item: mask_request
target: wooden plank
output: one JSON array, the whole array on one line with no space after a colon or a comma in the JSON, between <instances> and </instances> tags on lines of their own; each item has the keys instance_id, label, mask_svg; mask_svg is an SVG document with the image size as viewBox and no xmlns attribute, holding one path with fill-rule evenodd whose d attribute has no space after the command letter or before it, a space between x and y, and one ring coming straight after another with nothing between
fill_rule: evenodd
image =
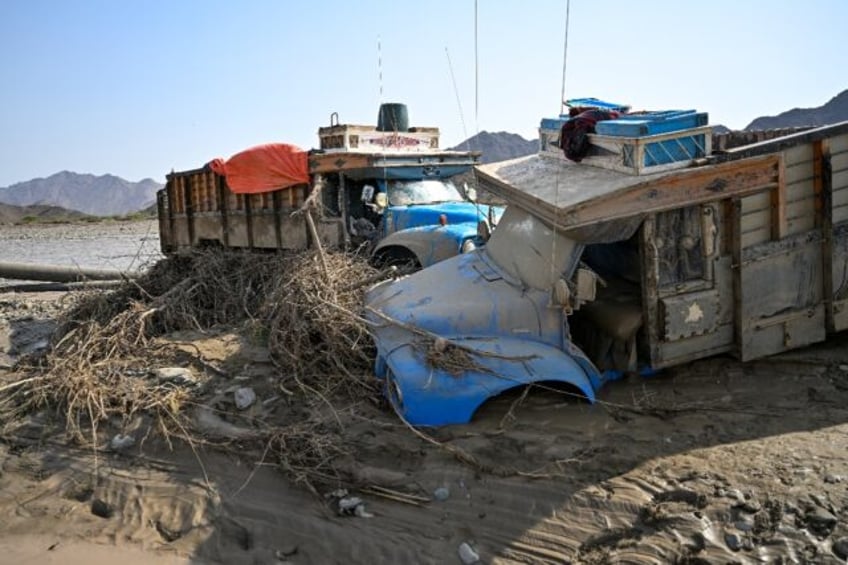
<instances>
[{"instance_id":1,"label":"wooden plank","mask_svg":"<svg viewBox=\"0 0 848 565\"><path fill-rule=\"evenodd\" d=\"M733 308L734 346L733 351L737 356L742 357L742 271L741 267L743 244L741 228L742 212L740 199L732 199L730 208L731 242L730 248L732 260L731 267L733 275Z\"/></svg>"},{"instance_id":2,"label":"wooden plank","mask_svg":"<svg viewBox=\"0 0 848 565\"><path fill-rule=\"evenodd\" d=\"M848 134L841 134L841 135L830 136L830 145L831 155L835 156L835 155L844 153L848 153Z\"/></svg>"},{"instance_id":3,"label":"wooden plank","mask_svg":"<svg viewBox=\"0 0 848 565\"><path fill-rule=\"evenodd\" d=\"M815 215L815 225L821 227L823 223L822 219L825 185L827 184L827 190L829 194L831 190L829 176L830 178L830 169L828 140L818 140L813 143L813 191L815 198L815 204L811 213Z\"/></svg>"},{"instance_id":4,"label":"wooden plank","mask_svg":"<svg viewBox=\"0 0 848 565\"><path fill-rule=\"evenodd\" d=\"M773 213L771 207L757 212L742 215L740 228L742 234L762 230L764 230L770 234L773 230Z\"/></svg>"},{"instance_id":5,"label":"wooden plank","mask_svg":"<svg viewBox=\"0 0 848 565\"><path fill-rule=\"evenodd\" d=\"M848 151L837 153L831 153L831 167L834 172L848 170Z\"/></svg>"},{"instance_id":6,"label":"wooden plank","mask_svg":"<svg viewBox=\"0 0 848 565\"><path fill-rule=\"evenodd\" d=\"M833 170L831 176L831 180L832 186L834 191L843 189L848 187L848 168L847 170L837 171Z\"/></svg>"},{"instance_id":7,"label":"wooden plank","mask_svg":"<svg viewBox=\"0 0 848 565\"><path fill-rule=\"evenodd\" d=\"M812 166L810 169L810 174L807 179L789 184L787 182L786 191L786 195L787 201L797 200L809 197L813 197L815 193L814 177L812 173Z\"/></svg>"},{"instance_id":8,"label":"wooden plank","mask_svg":"<svg viewBox=\"0 0 848 565\"><path fill-rule=\"evenodd\" d=\"M785 182L789 185L811 180L813 178L814 174L813 170L814 160L810 160L790 166L786 165L785 178Z\"/></svg>"},{"instance_id":9,"label":"wooden plank","mask_svg":"<svg viewBox=\"0 0 848 565\"><path fill-rule=\"evenodd\" d=\"M772 190L771 195L772 204L771 233L772 239L781 239L786 235L787 229L786 198L786 172L785 159L781 159L778 164L778 179L777 186Z\"/></svg>"},{"instance_id":10,"label":"wooden plank","mask_svg":"<svg viewBox=\"0 0 848 565\"><path fill-rule=\"evenodd\" d=\"M613 193L573 207L558 211L557 220L562 227L576 227L599 221L627 217L636 214L647 214L666 210L685 205L691 205L720 200L733 196L739 196L775 188L778 184L781 158L778 154L737 161L732 161L716 165L685 170L642 183L617 193Z\"/></svg>"},{"instance_id":11,"label":"wooden plank","mask_svg":"<svg viewBox=\"0 0 848 565\"><path fill-rule=\"evenodd\" d=\"M771 209L771 194L766 191L741 198L742 214L744 215L764 210Z\"/></svg>"},{"instance_id":12,"label":"wooden plank","mask_svg":"<svg viewBox=\"0 0 848 565\"><path fill-rule=\"evenodd\" d=\"M656 215L646 217L641 229L641 236L639 240L640 254L642 265L642 282L643 326L648 344L651 366L657 367L660 362L659 335L660 330L659 297L659 277L658 252L655 240L655 227Z\"/></svg>"},{"instance_id":13,"label":"wooden plank","mask_svg":"<svg viewBox=\"0 0 848 565\"><path fill-rule=\"evenodd\" d=\"M782 152L787 167L789 167L800 163L812 161L813 159L813 148L811 143L807 143L786 149Z\"/></svg>"},{"instance_id":14,"label":"wooden plank","mask_svg":"<svg viewBox=\"0 0 848 565\"><path fill-rule=\"evenodd\" d=\"M769 226L742 234L740 239L742 247L745 248L769 241L771 238L771 231Z\"/></svg>"},{"instance_id":15,"label":"wooden plank","mask_svg":"<svg viewBox=\"0 0 848 565\"><path fill-rule=\"evenodd\" d=\"M820 222L820 200L812 197L803 199L788 202L786 206L786 216L788 220L792 220L802 218L812 218L815 226Z\"/></svg>"},{"instance_id":16,"label":"wooden plank","mask_svg":"<svg viewBox=\"0 0 848 565\"><path fill-rule=\"evenodd\" d=\"M816 229L815 217L812 215L790 219L787 222L787 235L794 235L801 234Z\"/></svg>"}]
</instances>

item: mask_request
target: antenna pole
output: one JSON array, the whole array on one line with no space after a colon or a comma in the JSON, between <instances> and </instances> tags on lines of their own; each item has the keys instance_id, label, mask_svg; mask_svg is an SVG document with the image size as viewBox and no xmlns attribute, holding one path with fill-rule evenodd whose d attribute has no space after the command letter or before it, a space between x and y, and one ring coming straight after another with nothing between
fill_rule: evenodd
<instances>
[{"instance_id":1,"label":"antenna pole","mask_svg":"<svg viewBox=\"0 0 848 565\"><path fill-rule=\"evenodd\" d=\"M566 79L567 57L568 35L569 27L570 5L570 0L566 0L566 16L564 40L563 57L562 82L560 101L560 114L562 114L565 106L565 89Z\"/></svg>"},{"instance_id":2,"label":"antenna pole","mask_svg":"<svg viewBox=\"0 0 848 565\"><path fill-rule=\"evenodd\" d=\"M474 42L475 64L475 127L476 133L479 133L479 79L478 44L478 2L475 0L474 5Z\"/></svg>"}]
</instances>

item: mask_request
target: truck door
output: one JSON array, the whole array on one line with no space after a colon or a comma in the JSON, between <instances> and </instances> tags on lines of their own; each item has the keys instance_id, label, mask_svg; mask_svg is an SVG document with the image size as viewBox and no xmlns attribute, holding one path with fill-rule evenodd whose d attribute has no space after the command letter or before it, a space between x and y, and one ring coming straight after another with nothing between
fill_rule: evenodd
<instances>
[{"instance_id":1,"label":"truck door","mask_svg":"<svg viewBox=\"0 0 848 565\"><path fill-rule=\"evenodd\" d=\"M738 298L736 317L738 353L742 360L750 360L824 340L826 336L824 292L824 248L827 244L823 230L825 218L821 184L816 175L816 158L813 143L807 143L784 150L780 181L777 188L733 200L734 239L733 246L734 263L738 265L735 282Z\"/></svg>"},{"instance_id":2,"label":"truck door","mask_svg":"<svg viewBox=\"0 0 848 565\"><path fill-rule=\"evenodd\" d=\"M722 202L680 208L654 214L646 219L642 228L640 247L643 266L642 280L645 332L652 367L657 368L674 365L731 350L734 344L733 294L732 259L727 251L728 237Z\"/></svg>"}]
</instances>

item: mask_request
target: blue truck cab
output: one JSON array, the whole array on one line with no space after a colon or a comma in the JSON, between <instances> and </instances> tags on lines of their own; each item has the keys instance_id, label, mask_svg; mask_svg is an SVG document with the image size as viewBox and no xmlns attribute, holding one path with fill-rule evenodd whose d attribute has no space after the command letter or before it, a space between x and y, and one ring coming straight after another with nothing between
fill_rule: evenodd
<instances>
[{"instance_id":1,"label":"blue truck cab","mask_svg":"<svg viewBox=\"0 0 848 565\"><path fill-rule=\"evenodd\" d=\"M372 240L371 262L380 267L395 265L419 269L455 255L472 251L485 243L486 232L500 217L503 209L477 203L473 188L464 187L461 192L450 179L436 176L425 177L419 174L420 168L404 168L391 171L396 178L374 179L374 186L368 183L364 186L362 195L366 217L354 220L354 233ZM401 175L413 177L404 179Z\"/></svg>"}]
</instances>

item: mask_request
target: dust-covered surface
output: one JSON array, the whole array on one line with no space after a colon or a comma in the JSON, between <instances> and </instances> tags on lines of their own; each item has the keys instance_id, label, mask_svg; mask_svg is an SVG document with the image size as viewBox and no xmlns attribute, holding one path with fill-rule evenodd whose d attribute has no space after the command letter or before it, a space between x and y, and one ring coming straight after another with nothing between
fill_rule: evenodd
<instances>
[{"instance_id":1,"label":"dust-covered surface","mask_svg":"<svg viewBox=\"0 0 848 565\"><path fill-rule=\"evenodd\" d=\"M182 559L192 563L461 563L476 556L484 563L729 563L841 563L848 553L848 354L845 335L815 347L746 365L724 357L702 361L649 378L609 384L593 407L556 390L536 389L499 398L485 406L470 425L415 432L399 420L382 401L365 359L370 346L355 316L356 281L372 275L355 264L329 256L329 270L347 280L321 284L327 271L312 257L295 258L312 286L279 286L273 264L254 264L252 278L237 269L240 260L187 262L158 273L157 283L87 300L57 325L56 310L76 304L72 295L0 295L8 365L45 345L46 330L61 326L44 353L0 370L3 435L0 452L0 549L17 539L42 563L85 542L112 549L117 560L126 547L162 561ZM49 375L83 379L77 388L102 404L84 402L58 387L39 387ZM98 319L97 329L82 323Z\"/></svg>"}]
</instances>

